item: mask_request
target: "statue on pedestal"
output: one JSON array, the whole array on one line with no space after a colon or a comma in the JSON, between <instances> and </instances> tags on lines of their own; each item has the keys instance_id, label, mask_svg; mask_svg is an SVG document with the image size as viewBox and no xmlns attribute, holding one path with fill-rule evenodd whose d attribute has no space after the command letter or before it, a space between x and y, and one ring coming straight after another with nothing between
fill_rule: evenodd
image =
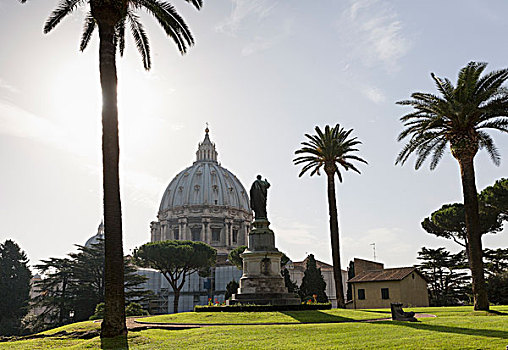
<instances>
[{"instance_id":1,"label":"statue on pedestal","mask_svg":"<svg viewBox=\"0 0 508 350\"><path fill-rule=\"evenodd\" d=\"M255 180L251 187L250 192L250 202L252 210L255 212L255 219L267 219L267 190L270 186L267 180L262 180L261 175L257 175L257 180Z\"/></svg>"},{"instance_id":2,"label":"statue on pedestal","mask_svg":"<svg viewBox=\"0 0 508 350\"><path fill-rule=\"evenodd\" d=\"M284 283L284 280L280 273L281 258L283 254L275 247L275 242L274 233L269 227L269 223L267 217L267 190L270 186L267 180L263 180L260 174L251 186L250 193L250 201L251 207L255 214L255 219L253 223L253 228L249 234L248 245L247 249L240 255L243 261L243 273L239 283L239 287L237 292L228 303L253 304L264 305L268 304L277 305L300 305L300 299L297 294L289 293Z\"/></svg>"}]
</instances>

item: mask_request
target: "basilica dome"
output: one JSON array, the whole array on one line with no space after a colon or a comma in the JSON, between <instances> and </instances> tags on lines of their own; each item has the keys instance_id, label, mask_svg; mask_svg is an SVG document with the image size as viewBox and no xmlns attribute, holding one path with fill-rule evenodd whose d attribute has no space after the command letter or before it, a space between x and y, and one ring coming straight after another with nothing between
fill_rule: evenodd
<instances>
[{"instance_id":1,"label":"basilica dome","mask_svg":"<svg viewBox=\"0 0 508 350\"><path fill-rule=\"evenodd\" d=\"M207 127L204 139L198 146L196 154L196 160L193 164L177 174L169 184L164 193L160 205L158 215L158 221L151 224L151 240L156 241L172 239L202 241L214 246L221 253L227 253L232 249L246 244L252 216L247 192L242 184L234 174L220 165L217 159L218 155L214 143L211 142Z\"/></svg>"},{"instance_id":2,"label":"basilica dome","mask_svg":"<svg viewBox=\"0 0 508 350\"><path fill-rule=\"evenodd\" d=\"M185 169L175 176L168 186L162 198L159 210L159 213L163 213L168 210L185 206L195 206L206 205L233 208L246 211L250 211L249 200L246 190L234 174L220 165L217 161L217 153L214 145L210 140L208 132L207 131L204 141L200 144L196 154L197 158L193 165Z\"/></svg>"}]
</instances>

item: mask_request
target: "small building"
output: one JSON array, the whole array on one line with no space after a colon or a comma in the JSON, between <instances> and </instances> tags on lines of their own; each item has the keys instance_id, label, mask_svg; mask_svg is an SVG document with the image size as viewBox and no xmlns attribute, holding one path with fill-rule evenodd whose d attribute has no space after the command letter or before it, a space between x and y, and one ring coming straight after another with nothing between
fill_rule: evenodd
<instances>
[{"instance_id":1,"label":"small building","mask_svg":"<svg viewBox=\"0 0 508 350\"><path fill-rule=\"evenodd\" d=\"M349 308L359 309L382 308L389 308L391 303L402 303L404 307L417 306L422 307L429 306L429 302L426 277L414 267L384 268L383 264L360 259L354 259L354 261L350 266L350 278L348 282L352 299L348 304Z\"/></svg>"}]
</instances>

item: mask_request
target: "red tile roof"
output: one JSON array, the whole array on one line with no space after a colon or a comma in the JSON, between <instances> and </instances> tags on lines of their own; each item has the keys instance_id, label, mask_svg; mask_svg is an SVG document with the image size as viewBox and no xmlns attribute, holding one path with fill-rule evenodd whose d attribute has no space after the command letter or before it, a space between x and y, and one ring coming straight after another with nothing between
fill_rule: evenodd
<instances>
[{"instance_id":1,"label":"red tile roof","mask_svg":"<svg viewBox=\"0 0 508 350\"><path fill-rule=\"evenodd\" d=\"M396 281L401 280L413 272L417 272L421 277L425 278L418 271L415 267L403 267L399 268L391 268L380 270L375 270L363 272L352 278L347 281L350 282L364 282L387 281Z\"/></svg>"}]
</instances>

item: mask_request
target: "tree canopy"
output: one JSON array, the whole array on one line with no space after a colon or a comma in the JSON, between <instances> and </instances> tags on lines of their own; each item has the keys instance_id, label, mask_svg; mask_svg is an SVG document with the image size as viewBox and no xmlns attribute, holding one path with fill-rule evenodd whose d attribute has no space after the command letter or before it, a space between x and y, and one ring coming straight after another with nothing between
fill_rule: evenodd
<instances>
[{"instance_id":1,"label":"tree canopy","mask_svg":"<svg viewBox=\"0 0 508 350\"><path fill-rule=\"evenodd\" d=\"M419 268L429 280L430 302L431 306L443 306L456 305L462 302L468 302L468 290L466 285L469 280L469 275L463 270L467 268L466 255L462 252L452 254L444 248L433 249L423 247L418 253L418 259L422 261Z\"/></svg>"},{"instance_id":2,"label":"tree canopy","mask_svg":"<svg viewBox=\"0 0 508 350\"><path fill-rule=\"evenodd\" d=\"M503 217L503 220L508 220L508 178L501 178L495 182L495 184L486 188L480 193L479 198L486 206L495 208L500 212Z\"/></svg>"},{"instance_id":3,"label":"tree canopy","mask_svg":"<svg viewBox=\"0 0 508 350\"><path fill-rule=\"evenodd\" d=\"M31 273L28 267L28 259L26 255L14 241L7 239L4 243L0 244L0 290L1 294L0 303L0 335L15 335L20 334L22 330L21 323L22 319L28 312Z\"/></svg>"},{"instance_id":4,"label":"tree canopy","mask_svg":"<svg viewBox=\"0 0 508 350\"><path fill-rule=\"evenodd\" d=\"M243 260L240 256L240 254L244 252L247 248L247 246L243 245L232 250L228 255L228 260L239 269L242 270L243 268Z\"/></svg>"},{"instance_id":5,"label":"tree canopy","mask_svg":"<svg viewBox=\"0 0 508 350\"><path fill-rule=\"evenodd\" d=\"M440 209L433 212L430 217L425 218L421 224L425 231L436 236L452 240L463 247L467 247L467 234L465 212L464 205L459 203L444 204ZM489 233L493 234L501 231L503 226L501 218L497 209L487 206L480 206L480 211L479 215L480 223L480 231L482 235Z\"/></svg>"},{"instance_id":6,"label":"tree canopy","mask_svg":"<svg viewBox=\"0 0 508 350\"><path fill-rule=\"evenodd\" d=\"M174 299L173 312L177 314L180 291L183 287L188 275L194 272L200 273L203 275L207 274L209 270L216 263L216 250L205 243L194 241L167 240L147 243L134 250L133 256L136 262L140 266L153 268L161 272L172 288L175 296Z\"/></svg>"},{"instance_id":7,"label":"tree canopy","mask_svg":"<svg viewBox=\"0 0 508 350\"><path fill-rule=\"evenodd\" d=\"M78 246L78 252L68 254L68 258L51 258L47 260L42 260L40 264L35 266L44 277L35 284L39 295L34 298L32 306L43 310L42 314L35 320L35 324L31 325L34 330L38 330L58 326L72 322L87 320L95 311L97 304L104 302L105 296L105 285L104 264L105 260L104 241L100 241L90 247ZM126 299L131 301L144 299L149 297L150 292L140 287L147 279L136 273L136 268L129 262L129 258L125 257L124 284Z\"/></svg>"}]
</instances>

